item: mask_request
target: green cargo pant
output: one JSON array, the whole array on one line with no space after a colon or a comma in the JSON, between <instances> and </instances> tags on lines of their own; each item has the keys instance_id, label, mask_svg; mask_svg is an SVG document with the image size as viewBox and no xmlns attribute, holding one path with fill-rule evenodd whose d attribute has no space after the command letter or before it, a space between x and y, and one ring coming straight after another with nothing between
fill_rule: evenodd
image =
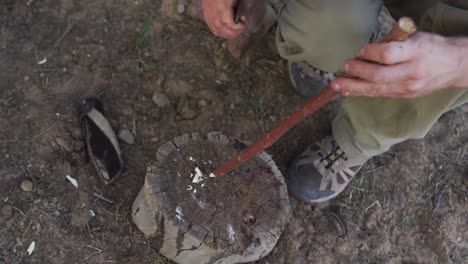
<instances>
[{"instance_id":1,"label":"green cargo pant","mask_svg":"<svg viewBox=\"0 0 468 264\"><path fill-rule=\"evenodd\" d=\"M382 6L382 0L288 0L279 13L279 31L281 35L281 42L276 42L281 56L290 61L305 61L317 68L334 72L341 71L345 60L353 57L363 44L367 43L378 30L377 18ZM333 134L338 144L349 156L362 155L370 157L383 153L393 145L409 139L423 138L430 128L443 113L468 101L468 89L457 89L449 88L426 96L412 99L396 99L376 97L350 97L345 99L333 124ZM468 1L459 0L436 1L432 0L388 0L384 3L394 17L405 15L419 21L419 30L432 32L448 36L468 36Z\"/></svg>"}]
</instances>

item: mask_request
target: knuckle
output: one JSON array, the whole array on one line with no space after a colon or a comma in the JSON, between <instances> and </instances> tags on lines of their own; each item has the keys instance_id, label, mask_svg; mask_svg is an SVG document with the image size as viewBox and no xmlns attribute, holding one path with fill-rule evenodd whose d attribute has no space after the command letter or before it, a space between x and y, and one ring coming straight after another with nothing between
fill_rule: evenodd
<instances>
[{"instance_id":1,"label":"knuckle","mask_svg":"<svg viewBox=\"0 0 468 264\"><path fill-rule=\"evenodd\" d=\"M395 55L395 54L392 48L388 47L382 51L381 58L383 63L385 64L389 64L393 63Z\"/></svg>"},{"instance_id":2,"label":"knuckle","mask_svg":"<svg viewBox=\"0 0 468 264\"><path fill-rule=\"evenodd\" d=\"M406 93L411 94L416 93L419 89L418 90L418 85L414 82L409 82L411 83L407 83L403 85L402 90L404 90Z\"/></svg>"},{"instance_id":3,"label":"knuckle","mask_svg":"<svg viewBox=\"0 0 468 264\"><path fill-rule=\"evenodd\" d=\"M213 32L214 35L218 37L223 37L222 31L221 33L219 30L217 30Z\"/></svg>"},{"instance_id":4,"label":"knuckle","mask_svg":"<svg viewBox=\"0 0 468 264\"><path fill-rule=\"evenodd\" d=\"M415 80L420 80L424 78L425 76L425 72L422 66L416 66L412 71L410 74L410 79Z\"/></svg>"},{"instance_id":5,"label":"knuckle","mask_svg":"<svg viewBox=\"0 0 468 264\"><path fill-rule=\"evenodd\" d=\"M375 83L381 83L386 81L386 74L381 71L376 71L373 75L372 73L371 81Z\"/></svg>"}]
</instances>

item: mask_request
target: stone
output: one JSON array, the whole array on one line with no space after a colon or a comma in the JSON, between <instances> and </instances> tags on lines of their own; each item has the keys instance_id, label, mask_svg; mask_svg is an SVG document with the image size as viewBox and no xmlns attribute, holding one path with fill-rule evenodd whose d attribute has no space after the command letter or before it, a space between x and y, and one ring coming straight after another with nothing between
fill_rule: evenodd
<instances>
[{"instance_id":1,"label":"stone","mask_svg":"<svg viewBox=\"0 0 468 264\"><path fill-rule=\"evenodd\" d=\"M91 208L90 207L90 198L88 194L84 192L79 192L78 197L76 204L73 208L71 214L71 224L78 227L85 226L89 221L92 218L89 212Z\"/></svg>"},{"instance_id":2,"label":"stone","mask_svg":"<svg viewBox=\"0 0 468 264\"><path fill-rule=\"evenodd\" d=\"M186 97L182 97L179 102L179 103L177 107L177 111L182 118L186 120L192 120L196 118L199 114L199 113L195 104Z\"/></svg>"},{"instance_id":3,"label":"stone","mask_svg":"<svg viewBox=\"0 0 468 264\"><path fill-rule=\"evenodd\" d=\"M179 4L177 7L177 12L180 14L184 13L185 9L185 6L183 4Z\"/></svg>"},{"instance_id":4,"label":"stone","mask_svg":"<svg viewBox=\"0 0 468 264\"><path fill-rule=\"evenodd\" d=\"M462 107L464 113L468 113L468 105L464 105L463 108Z\"/></svg>"},{"instance_id":5,"label":"stone","mask_svg":"<svg viewBox=\"0 0 468 264\"><path fill-rule=\"evenodd\" d=\"M3 220L8 221L13 215L13 207L11 205L5 204L7 205L2 206L0 210L0 216Z\"/></svg>"},{"instance_id":6,"label":"stone","mask_svg":"<svg viewBox=\"0 0 468 264\"><path fill-rule=\"evenodd\" d=\"M135 114L133 109L129 106L124 106L126 105L122 106L121 110L120 110L123 115L129 117L133 116Z\"/></svg>"},{"instance_id":7,"label":"stone","mask_svg":"<svg viewBox=\"0 0 468 264\"><path fill-rule=\"evenodd\" d=\"M199 92L199 96L204 99L208 101L209 102L217 101L218 100L218 96L216 90L212 89L204 89Z\"/></svg>"},{"instance_id":8,"label":"stone","mask_svg":"<svg viewBox=\"0 0 468 264\"><path fill-rule=\"evenodd\" d=\"M202 107L207 106L207 104L206 100L202 99L198 101L198 105Z\"/></svg>"},{"instance_id":9,"label":"stone","mask_svg":"<svg viewBox=\"0 0 468 264\"><path fill-rule=\"evenodd\" d=\"M74 145L74 150L75 152L79 152L83 150L85 146L85 145L83 141L76 141Z\"/></svg>"},{"instance_id":10,"label":"stone","mask_svg":"<svg viewBox=\"0 0 468 264\"><path fill-rule=\"evenodd\" d=\"M124 142L130 145L134 144L134 137L132 133L128 130L126 129L122 129L124 130L120 130L118 134L118 138L122 140Z\"/></svg>"},{"instance_id":11,"label":"stone","mask_svg":"<svg viewBox=\"0 0 468 264\"><path fill-rule=\"evenodd\" d=\"M163 108L169 106L170 106L170 101L167 95L163 93L156 91L153 95L152 100L158 107Z\"/></svg>"},{"instance_id":12,"label":"stone","mask_svg":"<svg viewBox=\"0 0 468 264\"><path fill-rule=\"evenodd\" d=\"M70 149L70 147L68 143L65 139L61 137L57 137L55 140L56 144L61 147L67 150L68 152Z\"/></svg>"},{"instance_id":13,"label":"stone","mask_svg":"<svg viewBox=\"0 0 468 264\"><path fill-rule=\"evenodd\" d=\"M229 80L228 76L224 73L220 73L222 74L219 74L217 79L224 82L229 81Z\"/></svg>"},{"instance_id":14,"label":"stone","mask_svg":"<svg viewBox=\"0 0 468 264\"><path fill-rule=\"evenodd\" d=\"M185 81L179 80L169 80L165 82L165 88L168 93L176 97L180 97L184 95L186 95L192 91L193 91L193 88L191 84Z\"/></svg>"},{"instance_id":15,"label":"stone","mask_svg":"<svg viewBox=\"0 0 468 264\"><path fill-rule=\"evenodd\" d=\"M75 140L79 140L83 139L83 133L81 128L75 127L73 127L69 129L70 134Z\"/></svg>"},{"instance_id":16,"label":"stone","mask_svg":"<svg viewBox=\"0 0 468 264\"><path fill-rule=\"evenodd\" d=\"M31 192L33 189L33 185L32 181L28 180L23 180L20 185L21 190L25 192Z\"/></svg>"}]
</instances>

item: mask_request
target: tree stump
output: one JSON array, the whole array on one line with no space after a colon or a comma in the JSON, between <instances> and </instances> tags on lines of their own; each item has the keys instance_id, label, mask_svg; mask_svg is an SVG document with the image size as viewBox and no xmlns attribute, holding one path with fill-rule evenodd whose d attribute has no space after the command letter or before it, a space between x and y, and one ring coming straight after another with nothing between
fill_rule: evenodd
<instances>
[{"instance_id":1,"label":"tree stump","mask_svg":"<svg viewBox=\"0 0 468 264\"><path fill-rule=\"evenodd\" d=\"M233 156L245 146L243 143L217 132L211 132L205 138L196 133L183 135L162 145L158 150L155 162L148 167L145 183L133 205L132 216L137 226L149 239L151 247L169 259L178 263L242 263L255 261L269 254L276 244L287 220L290 210L286 186L282 175L269 155L262 152L226 176L220 177L210 177L210 173L224 161Z\"/></svg>"}]
</instances>

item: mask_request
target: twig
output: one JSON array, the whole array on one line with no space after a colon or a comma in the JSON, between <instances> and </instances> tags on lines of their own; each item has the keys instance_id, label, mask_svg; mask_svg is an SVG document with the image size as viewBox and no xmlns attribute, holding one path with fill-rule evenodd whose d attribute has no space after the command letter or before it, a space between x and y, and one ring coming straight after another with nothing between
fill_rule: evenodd
<instances>
[{"instance_id":1,"label":"twig","mask_svg":"<svg viewBox=\"0 0 468 264\"><path fill-rule=\"evenodd\" d=\"M70 24L72 25L68 25L66 29L62 34L56 41L52 47L55 48L58 46L58 45L63 39L71 30L74 26L74 24Z\"/></svg>"},{"instance_id":2,"label":"twig","mask_svg":"<svg viewBox=\"0 0 468 264\"><path fill-rule=\"evenodd\" d=\"M12 208L18 211L21 215L25 216L25 213L21 210L18 208L14 206L11 206Z\"/></svg>"},{"instance_id":3,"label":"twig","mask_svg":"<svg viewBox=\"0 0 468 264\"><path fill-rule=\"evenodd\" d=\"M107 198L100 194L95 192L93 192L93 194L95 197L100 199L110 204L114 204L114 201L110 200L112 199Z\"/></svg>"},{"instance_id":4,"label":"twig","mask_svg":"<svg viewBox=\"0 0 468 264\"><path fill-rule=\"evenodd\" d=\"M375 201L369 206L364 210L367 211L374 206L377 205L381 208L381 206L378 200Z\"/></svg>"},{"instance_id":5,"label":"twig","mask_svg":"<svg viewBox=\"0 0 468 264\"><path fill-rule=\"evenodd\" d=\"M84 260L85 261L94 256L102 253L103 251L103 250L90 245L85 245L85 246L93 249L97 251L87 256Z\"/></svg>"},{"instance_id":6,"label":"twig","mask_svg":"<svg viewBox=\"0 0 468 264\"><path fill-rule=\"evenodd\" d=\"M51 129L54 127L55 127L56 124L55 123L53 124L48 128L41 132L35 136L29 139L24 140L26 141L33 141L38 138L45 134L46 133Z\"/></svg>"}]
</instances>

